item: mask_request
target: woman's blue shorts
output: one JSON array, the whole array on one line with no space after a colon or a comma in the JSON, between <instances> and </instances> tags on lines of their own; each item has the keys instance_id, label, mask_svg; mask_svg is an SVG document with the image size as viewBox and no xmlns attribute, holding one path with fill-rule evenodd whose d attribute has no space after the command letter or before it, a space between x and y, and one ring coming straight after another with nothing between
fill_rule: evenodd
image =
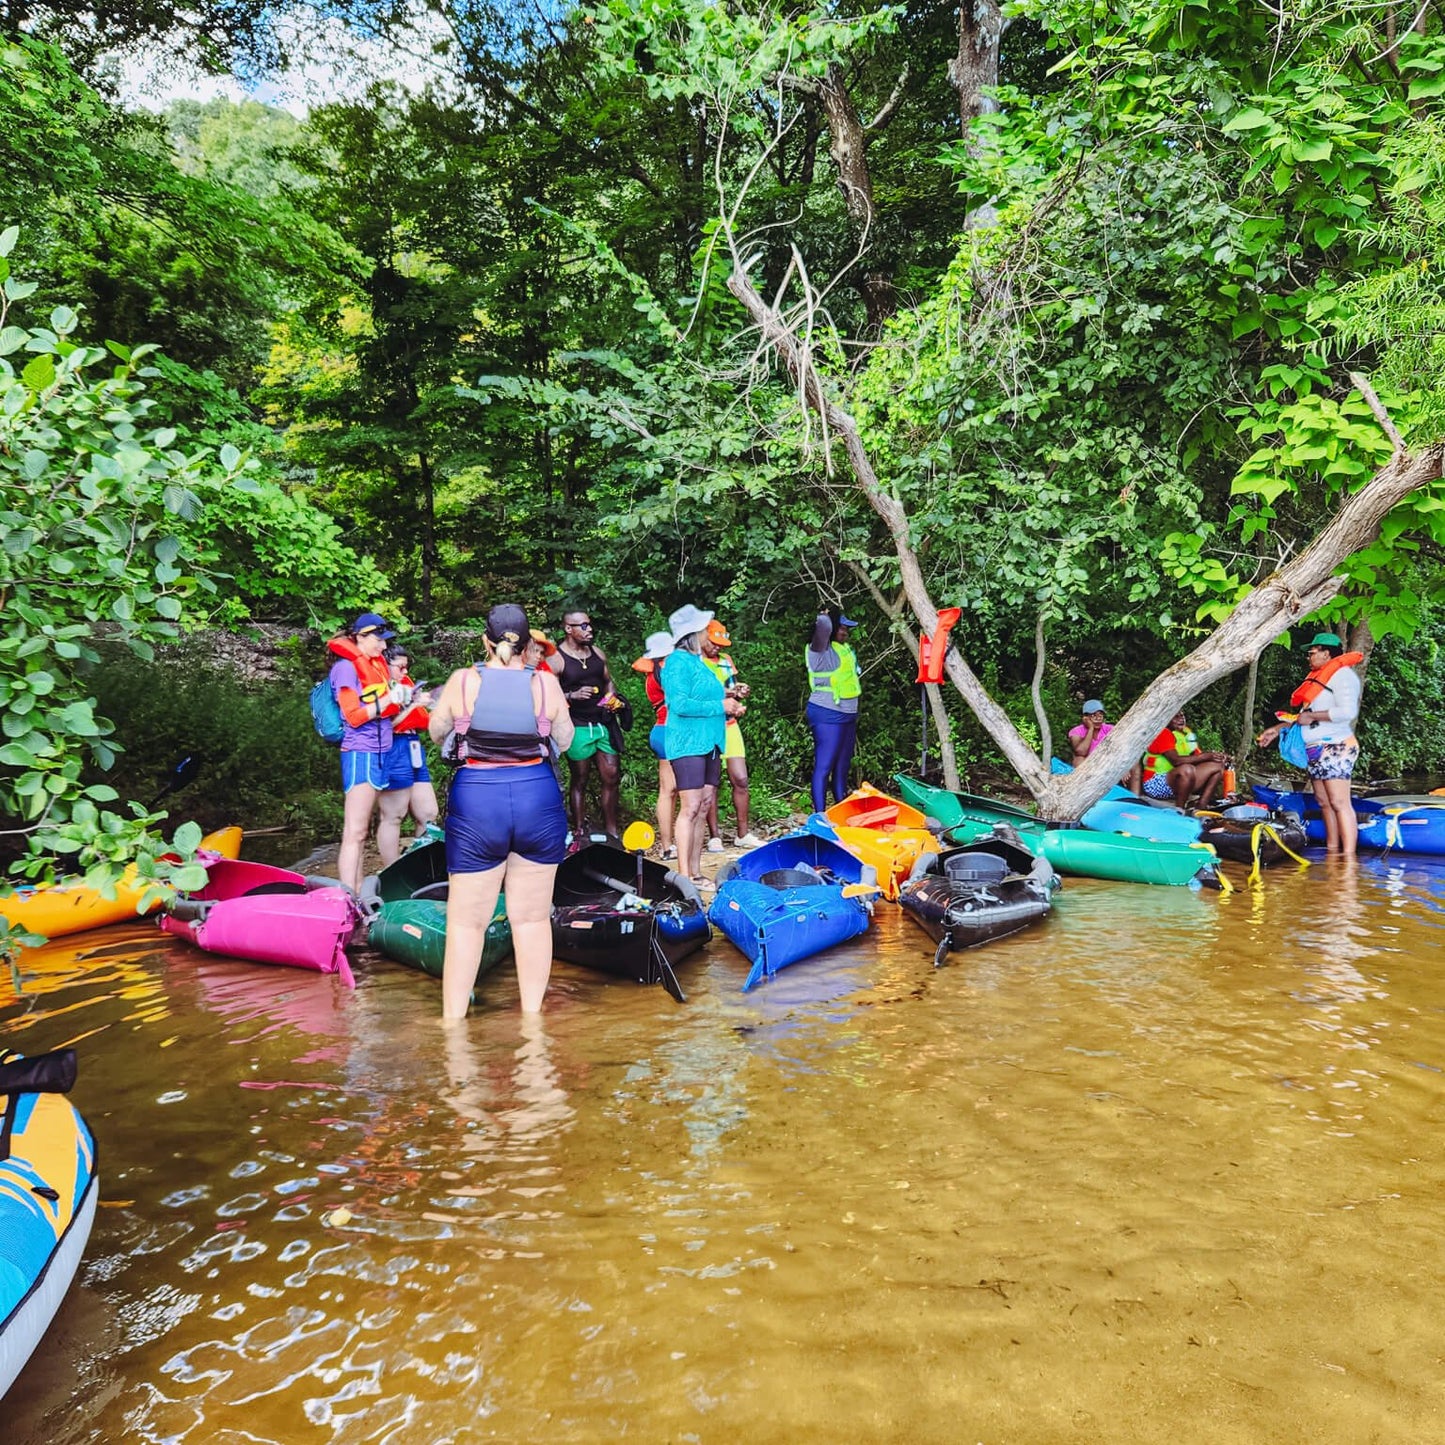
<instances>
[{"instance_id":1,"label":"woman's blue shorts","mask_svg":"<svg viewBox=\"0 0 1445 1445\"><path fill-rule=\"evenodd\" d=\"M511 852L537 864L558 864L566 857L567 821L561 792L551 766L544 762L522 766L461 767L452 779L445 829L448 873L484 872L503 863Z\"/></svg>"},{"instance_id":2,"label":"woman's blue shorts","mask_svg":"<svg viewBox=\"0 0 1445 1445\"><path fill-rule=\"evenodd\" d=\"M386 757L386 790L397 790L408 789L416 782L427 782L431 780L427 764L425 747L420 737L414 731L395 735L392 746Z\"/></svg>"},{"instance_id":3,"label":"woman's blue shorts","mask_svg":"<svg viewBox=\"0 0 1445 1445\"><path fill-rule=\"evenodd\" d=\"M649 746L659 760L665 760L666 756L664 748L665 725L656 723L650 731L649 736Z\"/></svg>"},{"instance_id":4,"label":"woman's blue shorts","mask_svg":"<svg viewBox=\"0 0 1445 1445\"><path fill-rule=\"evenodd\" d=\"M348 792L358 785L368 785L379 792L392 786L388 781L387 755L383 753L354 751L341 751L340 759L343 792Z\"/></svg>"}]
</instances>

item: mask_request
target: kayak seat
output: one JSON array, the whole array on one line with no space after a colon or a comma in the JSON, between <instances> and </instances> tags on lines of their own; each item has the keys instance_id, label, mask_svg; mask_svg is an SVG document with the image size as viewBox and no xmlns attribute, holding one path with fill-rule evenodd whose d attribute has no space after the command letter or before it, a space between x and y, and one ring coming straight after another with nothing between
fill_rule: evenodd
<instances>
[{"instance_id":1,"label":"kayak seat","mask_svg":"<svg viewBox=\"0 0 1445 1445\"><path fill-rule=\"evenodd\" d=\"M821 886L824 880L813 870L807 868L789 867L772 870L761 875L758 881L765 886L776 889L784 889L796 887Z\"/></svg>"},{"instance_id":2,"label":"kayak seat","mask_svg":"<svg viewBox=\"0 0 1445 1445\"><path fill-rule=\"evenodd\" d=\"M883 827L896 822L899 810L896 804L889 803L852 813L846 820L846 826L869 828Z\"/></svg>"},{"instance_id":3,"label":"kayak seat","mask_svg":"<svg viewBox=\"0 0 1445 1445\"><path fill-rule=\"evenodd\" d=\"M449 897L449 879L443 879L426 885L412 892L410 898L415 901L434 901L447 902Z\"/></svg>"},{"instance_id":4,"label":"kayak seat","mask_svg":"<svg viewBox=\"0 0 1445 1445\"><path fill-rule=\"evenodd\" d=\"M967 854L944 859L944 872L951 882L977 884L992 884L1003 883L1010 869L1004 859L991 854Z\"/></svg>"}]
</instances>

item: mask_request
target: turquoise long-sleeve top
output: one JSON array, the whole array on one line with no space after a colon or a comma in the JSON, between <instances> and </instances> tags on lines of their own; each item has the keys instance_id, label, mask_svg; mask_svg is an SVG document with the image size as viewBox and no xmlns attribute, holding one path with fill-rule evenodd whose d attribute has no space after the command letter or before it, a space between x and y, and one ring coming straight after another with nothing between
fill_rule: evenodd
<instances>
[{"instance_id":1,"label":"turquoise long-sleeve top","mask_svg":"<svg viewBox=\"0 0 1445 1445\"><path fill-rule=\"evenodd\" d=\"M668 656L662 666L662 686L666 696L667 720L664 726L663 749L667 759L706 755L725 745L724 687L722 683L698 655L679 649Z\"/></svg>"}]
</instances>

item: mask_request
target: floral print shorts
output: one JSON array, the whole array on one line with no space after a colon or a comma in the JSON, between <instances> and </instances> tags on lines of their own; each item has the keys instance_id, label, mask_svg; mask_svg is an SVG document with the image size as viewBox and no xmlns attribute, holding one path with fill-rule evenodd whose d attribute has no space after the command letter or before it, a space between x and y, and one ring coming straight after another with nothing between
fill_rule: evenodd
<instances>
[{"instance_id":1,"label":"floral print shorts","mask_svg":"<svg viewBox=\"0 0 1445 1445\"><path fill-rule=\"evenodd\" d=\"M1359 744L1353 736L1343 741L1319 745L1317 756L1312 756L1307 766L1308 777L1313 780L1350 779L1359 753Z\"/></svg>"}]
</instances>

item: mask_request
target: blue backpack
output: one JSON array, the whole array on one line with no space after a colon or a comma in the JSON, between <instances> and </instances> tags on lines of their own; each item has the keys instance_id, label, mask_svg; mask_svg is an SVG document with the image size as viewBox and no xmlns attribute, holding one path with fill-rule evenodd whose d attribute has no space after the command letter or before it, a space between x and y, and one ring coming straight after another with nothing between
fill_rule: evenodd
<instances>
[{"instance_id":1,"label":"blue backpack","mask_svg":"<svg viewBox=\"0 0 1445 1445\"><path fill-rule=\"evenodd\" d=\"M343 739L345 731L345 721L328 676L315 684L310 693L310 706L315 730L322 740L333 745L339 745Z\"/></svg>"}]
</instances>

